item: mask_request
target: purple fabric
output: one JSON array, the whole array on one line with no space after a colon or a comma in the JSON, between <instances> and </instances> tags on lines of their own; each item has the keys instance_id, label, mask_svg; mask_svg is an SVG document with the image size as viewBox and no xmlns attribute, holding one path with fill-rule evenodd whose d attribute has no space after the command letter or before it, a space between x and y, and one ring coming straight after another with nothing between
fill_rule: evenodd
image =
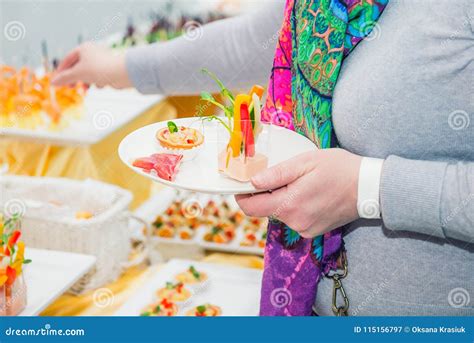
<instances>
[{"instance_id":1,"label":"purple fabric","mask_svg":"<svg viewBox=\"0 0 474 343\"><path fill-rule=\"evenodd\" d=\"M336 268L337 260L342 242L341 229L334 230L324 235L324 246L321 264L312 253L312 239L301 239L290 249L280 249L285 245L284 238L285 224L277 221L271 221L268 228L267 242L264 259L265 266L278 265L278 268L265 268L262 287L260 307L260 315L267 316L311 316L317 289L317 285L323 273Z\"/></svg>"}]
</instances>

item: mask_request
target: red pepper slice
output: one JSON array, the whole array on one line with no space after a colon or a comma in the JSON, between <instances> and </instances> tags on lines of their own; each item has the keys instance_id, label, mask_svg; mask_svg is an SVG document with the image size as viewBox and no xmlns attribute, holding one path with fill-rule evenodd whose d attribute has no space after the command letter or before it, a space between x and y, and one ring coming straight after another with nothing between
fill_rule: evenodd
<instances>
[{"instance_id":1,"label":"red pepper slice","mask_svg":"<svg viewBox=\"0 0 474 343\"><path fill-rule=\"evenodd\" d=\"M6 284L7 286L11 286L15 282L16 276L16 270L13 268L9 266L7 266L6 271L6 275L8 279L7 278Z\"/></svg>"},{"instance_id":2,"label":"red pepper slice","mask_svg":"<svg viewBox=\"0 0 474 343\"><path fill-rule=\"evenodd\" d=\"M19 230L15 230L11 235L5 248L4 253L6 256L10 256L10 251L17 242L20 237L21 233Z\"/></svg>"},{"instance_id":3,"label":"red pepper slice","mask_svg":"<svg viewBox=\"0 0 474 343\"><path fill-rule=\"evenodd\" d=\"M252 126L249 113L248 104L243 103L241 106L241 125L244 143L245 143L244 149L246 157L253 157L255 154L255 146L253 133Z\"/></svg>"},{"instance_id":4,"label":"red pepper slice","mask_svg":"<svg viewBox=\"0 0 474 343\"><path fill-rule=\"evenodd\" d=\"M172 308L173 304L166 299L163 299L162 301L162 305L167 309Z\"/></svg>"}]
</instances>

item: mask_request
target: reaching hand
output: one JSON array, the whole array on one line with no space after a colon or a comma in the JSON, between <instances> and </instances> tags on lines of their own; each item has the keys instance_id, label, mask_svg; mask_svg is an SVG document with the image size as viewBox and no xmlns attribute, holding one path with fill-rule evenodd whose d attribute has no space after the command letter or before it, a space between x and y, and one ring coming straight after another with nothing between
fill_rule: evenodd
<instances>
[{"instance_id":1,"label":"reaching hand","mask_svg":"<svg viewBox=\"0 0 474 343\"><path fill-rule=\"evenodd\" d=\"M125 55L121 52L117 52L110 49L103 48L91 43L84 43L70 52L61 62L56 71L52 81L54 85L64 85L73 84L79 81L89 84L94 84L98 87L110 86L116 88L124 88L132 86L127 74L125 63Z\"/></svg>"}]
</instances>

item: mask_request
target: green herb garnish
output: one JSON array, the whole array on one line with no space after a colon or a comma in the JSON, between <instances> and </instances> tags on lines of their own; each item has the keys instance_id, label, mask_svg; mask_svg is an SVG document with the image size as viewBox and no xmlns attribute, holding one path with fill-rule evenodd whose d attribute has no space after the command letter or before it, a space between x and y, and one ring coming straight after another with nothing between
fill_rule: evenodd
<instances>
[{"instance_id":1,"label":"green herb garnish","mask_svg":"<svg viewBox=\"0 0 474 343\"><path fill-rule=\"evenodd\" d=\"M162 220L161 216L158 216L152 224L154 226L157 228L161 228L159 227L163 226L163 218Z\"/></svg>"},{"instance_id":2,"label":"green herb garnish","mask_svg":"<svg viewBox=\"0 0 474 343\"><path fill-rule=\"evenodd\" d=\"M204 313L206 310L206 306L204 305L199 305L201 306L197 306L196 309L198 313Z\"/></svg>"},{"instance_id":3,"label":"green herb garnish","mask_svg":"<svg viewBox=\"0 0 474 343\"><path fill-rule=\"evenodd\" d=\"M159 313L161 310L161 309L160 305L158 305L154 308L153 312L155 313Z\"/></svg>"},{"instance_id":4,"label":"green herb garnish","mask_svg":"<svg viewBox=\"0 0 474 343\"><path fill-rule=\"evenodd\" d=\"M140 316L149 316L152 314L148 311L141 313Z\"/></svg>"},{"instance_id":5,"label":"green herb garnish","mask_svg":"<svg viewBox=\"0 0 474 343\"><path fill-rule=\"evenodd\" d=\"M175 287L175 285L171 282L166 282L166 289L174 289Z\"/></svg>"},{"instance_id":6,"label":"green herb garnish","mask_svg":"<svg viewBox=\"0 0 474 343\"><path fill-rule=\"evenodd\" d=\"M178 132L178 128L176 124L172 121L168 121L167 124L168 128L170 132L170 133L174 133Z\"/></svg>"},{"instance_id":7,"label":"green herb garnish","mask_svg":"<svg viewBox=\"0 0 474 343\"><path fill-rule=\"evenodd\" d=\"M196 270L194 266L190 266L189 270L196 279L200 279L200 273Z\"/></svg>"},{"instance_id":8,"label":"green herb garnish","mask_svg":"<svg viewBox=\"0 0 474 343\"><path fill-rule=\"evenodd\" d=\"M214 226L211 230L211 232L213 235L218 234L221 230L222 232L222 229L216 226Z\"/></svg>"},{"instance_id":9,"label":"green herb garnish","mask_svg":"<svg viewBox=\"0 0 474 343\"><path fill-rule=\"evenodd\" d=\"M211 93L207 92L201 92L201 100L213 105L221 109L224 113L228 121L227 125L220 117L214 115L208 116L203 116L204 106L199 106L197 116L201 117L203 121L204 120L210 121L215 120L222 124L231 134L232 130L233 107L234 101L234 97L231 91L227 88L225 86L222 81L219 80L216 75L212 73L206 69L201 69L201 71L211 77L218 85L220 89L220 94L230 102L230 105L228 106L217 101Z\"/></svg>"},{"instance_id":10,"label":"green herb garnish","mask_svg":"<svg viewBox=\"0 0 474 343\"><path fill-rule=\"evenodd\" d=\"M220 94L227 98L231 103L232 105L234 102L234 97L231 91L220 81L216 75L205 68L204 67L201 71L211 77L218 85L220 89Z\"/></svg>"}]
</instances>

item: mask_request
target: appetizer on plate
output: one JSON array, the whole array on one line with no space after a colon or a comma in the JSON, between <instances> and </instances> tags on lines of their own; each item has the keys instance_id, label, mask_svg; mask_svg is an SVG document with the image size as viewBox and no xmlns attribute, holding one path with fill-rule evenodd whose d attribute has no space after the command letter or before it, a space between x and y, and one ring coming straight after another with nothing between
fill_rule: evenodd
<instances>
[{"instance_id":1,"label":"appetizer on plate","mask_svg":"<svg viewBox=\"0 0 474 343\"><path fill-rule=\"evenodd\" d=\"M207 274L206 273L197 271L195 267L194 266L190 266L187 270L177 275L176 278L179 282L186 284L194 284L202 282L207 280L208 278Z\"/></svg>"},{"instance_id":2,"label":"appetizer on plate","mask_svg":"<svg viewBox=\"0 0 474 343\"><path fill-rule=\"evenodd\" d=\"M240 210L237 210L229 215L229 220L236 225L240 225L244 219L245 218L245 214Z\"/></svg>"},{"instance_id":3,"label":"appetizer on plate","mask_svg":"<svg viewBox=\"0 0 474 343\"><path fill-rule=\"evenodd\" d=\"M27 298L26 285L23 276L23 265L31 262L31 260L25 259L25 243L19 240L21 236L20 225L20 217L16 214L6 219L0 212L0 316L14 316L19 314L27 305Z\"/></svg>"},{"instance_id":4,"label":"appetizer on plate","mask_svg":"<svg viewBox=\"0 0 474 343\"><path fill-rule=\"evenodd\" d=\"M248 247L257 246L261 248L264 248L266 243L267 231L268 230L264 229L258 232L250 231L244 231L244 236L241 242L240 243L241 246L246 246Z\"/></svg>"},{"instance_id":5,"label":"appetizer on plate","mask_svg":"<svg viewBox=\"0 0 474 343\"><path fill-rule=\"evenodd\" d=\"M170 154L159 153L150 155L149 157L142 157L137 159L133 162L133 166L140 168L149 173L154 172L161 178L168 181L173 181L178 173L180 164L183 158L183 155L175 154Z\"/></svg>"},{"instance_id":6,"label":"appetizer on plate","mask_svg":"<svg viewBox=\"0 0 474 343\"><path fill-rule=\"evenodd\" d=\"M242 246L254 246L257 240L256 234L252 232L246 232L244 235L244 237L240 244Z\"/></svg>"},{"instance_id":7,"label":"appetizer on plate","mask_svg":"<svg viewBox=\"0 0 474 343\"><path fill-rule=\"evenodd\" d=\"M235 227L228 224L221 223L221 225L217 225L211 228L203 237L204 241L211 242L221 244L225 244L229 243L234 239L235 235Z\"/></svg>"},{"instance_id":8,"label":"appetizer on plate","mask_svg":"<svg viewBox=\"0 0 474 343\"><path fill-rule=\"evenodd\" d=\"M174 303L168 299L164 298L144 308L141 313L140 316L175 316L178 312L178 306Z\"/></svg>"},{"instance_id":9,"label":"appetizer on plate","mask_svg":"<svg viewBox=\"0 0 474 343\"><path fill-rule=\"evenodd\" d=\"M159 144L167 153L176 154L180 154L184 156L184 160L187 161L193 159L204 142L204 135L198 130L190 127L178 126L173 122L169 121L166 127L161 129L156 132L156 139L158 140Z\"/></svg>"},{"instance_id":10,"label":"appetizer on plate","mask_svg":"<svg viewBox=\"0 0 474 343\"><path fill-rule=\"evenodd\" d=\"M239 94L235 97L223 84L216 76L204 68L202 71L210 76L218 84L221 89L221 94L226 97L232 106L227 106L218 102L209 92L201 92L201 99L220 108L224 113L226 118L222 118L214 116L207 117L203 117L204 120L216 120L225 127L229 134L230 138L224 149L218 153L218 167L220 172L235 180L243 182L248 182L255 175L268 167L268 158L262 153L257 151L256 144L259 136L263 129L261 118L262 97L264 92L264 88L258 85L254 85L248 94Z\"/></svg>"},{"instance_id":11,"label":"appetizer on plate","mask_svg":"<svg viewBox=\"0 0 474 343\"><path fill-rule=\"evenodd\" d=\"M182 227L178 229L178 233L179 237L183 240L189 240L193 238L194 236L195 231L190 228L186 227Z\"/></svg>"},{"instance_id":12,"label":"appetizer on plate","mask_svg":"<svg viewBox=\"0 0 474 343\"><path fill-rule=\"evenodd\" d=\"M186 313L187 316L208 317L219 316L223 313L220 307L207 303L202 305L201 305L194 308L190 310Z\"/></svg>"},{"instance_id":13,"label":"appetizer on plate","mask_svg":"<svg viewBox=\"0 0 474 343\"><path fill-rule=\"evenodd\" d=\"M171 238L175 236L176 231L174 227L164 220L164 218L160 215L159 217L158 215L152 225L154 229L153 234L159 237L166 238Z\"/></svg>"},{"instance_id":14,"label":"appetizer on plate","mask_svg":"<svg viewBox=\"0 0 474 343\"><path fill-rule=\"evenodd\" d=\"M175 283L167 282L165 287L158 290L157 293L158 298L167 299L174 302L181 302L185 301L191 297L191 292L186 288L182 282Z\"/></svg>"},{"instance_id":15,"label":"appetizer on plate","mask_svg":"<svg viewBox=\"0 0 474 343\"><path fill-rule=\"evenodd\" d=\"M265 248L267 236L267 230L265 229L261 236L260 240L258 242L258 246L261 248Z\"/></svg>"},{"instance_id":16,"label":"appetizer on plate","mask_svg":"<svg viewBox=\"0 0 474 343\"><path fill-rule=\"evenodd\" d=\"M267 218L249 217L248 217L246 222L244 226L244 231L250 231L255 232L263 228L266 228L268 224L268 220Z\"/></svg>"}]
</instances>

